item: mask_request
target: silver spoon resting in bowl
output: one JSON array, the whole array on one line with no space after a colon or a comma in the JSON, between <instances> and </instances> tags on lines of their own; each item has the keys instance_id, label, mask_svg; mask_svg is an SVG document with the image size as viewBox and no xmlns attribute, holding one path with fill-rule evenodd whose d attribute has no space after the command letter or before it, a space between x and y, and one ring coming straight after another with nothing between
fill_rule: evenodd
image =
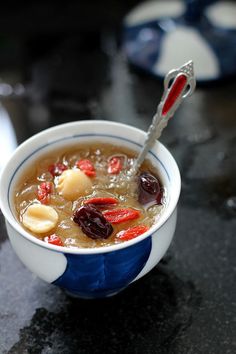
<instances>
[{"instance_id":1,"label":"silver spoon resting in bowl","mask_svg":"<svg viewBox=\"0 0 236 354\"><path fill-rule=\"evenodd\" d=\"M193 61L189 61L179 68L172 70L165 76L164 83L164 91L163 95L148 131L146 141L145 139L144 145L135 162L133 166L129 172L130 177L136 175L148 152L151 148L157 138L158 140L161 135L163 130L166 127L169 120L174 114L177 109L183 100L187 97L192 94L196 86L196 81L194 76Z\"/></svg>"}]
</instances>

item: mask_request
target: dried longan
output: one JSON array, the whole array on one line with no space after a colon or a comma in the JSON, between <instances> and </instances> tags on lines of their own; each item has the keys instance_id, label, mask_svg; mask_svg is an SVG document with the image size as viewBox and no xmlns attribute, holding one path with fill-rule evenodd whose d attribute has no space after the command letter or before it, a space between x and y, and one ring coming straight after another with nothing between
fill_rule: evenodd
<instances>
[{"instance_id":1,"label":"dried longan","mask_svg":"<svg viewBox=\"0 0 236 354\"><path fill-rule=\"evenodd\" d=\"M78 197L82 196L86 193L88 194L91 192L92 188L92 183L89 177L85 175L86 174L78 169L69 169L65 171L64 171L58 179L57 189L60 194L65 198L72 201L78 199Z\"/></svg>"},{"instance_id":2,"label":"dried longan","mask_svg":"<svg viewBox=\"0 0 236 354\"><path fill-rule=\"evenodd\" d=\"M40 204L31 204L26 210L22 217L22 221L24 226L33 232L38 233L44 233L49 231L53 229L57 224L59 218L57 213L53 207Z\"/></svg>"}]
</instances>

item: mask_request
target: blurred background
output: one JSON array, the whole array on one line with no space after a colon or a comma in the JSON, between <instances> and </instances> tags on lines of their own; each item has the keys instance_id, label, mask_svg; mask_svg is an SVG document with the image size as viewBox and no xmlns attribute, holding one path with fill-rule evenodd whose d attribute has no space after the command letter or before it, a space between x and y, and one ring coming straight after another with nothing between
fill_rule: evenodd
<instances>
[{"instance_id":1,"label":"blurred background","mask_svg":"<svg viewBox=\"0 0 236 354\"><path fill-rule=\"evenodd\" d=\"M182 177L182 191L179 204L176 234L170 249L160 264L147 276L116 297L99 302L74 301L28 272L15 256L8 241L1 214L0 253L0 353L93 353L198 354L232 354L236 352L235 333L235 280L236 262L235 251L236 207L236 79L236 1L191 0L179 1L99 0L27 1L1 2L0 25L0 168L15 147L33 134L54 125L75 120L90 119L102 119L123 122L147 131L163 91L163 74L183 60L194 58L198 82L196 92L182 104L160 139L169 149L177 161ZM183 11L186 4L188 11Z\"/></svg>"},{"instance_id":2,"label":"blurred background","mask_svg":"<svg viewBox=\"0 0 236 354\"><path fill-rule=\"evenodd\" d=\"M7 113L15 130L18 144L34 133L53 125L74 120L98 118L123 121L146 130L162 93L162 81L144 74L152 72L149 58L158 57L157 52L161 50L160 33L173 31L174 23L169 17L180 18L180 24L195 26L210 37L214 36L208 24L200 18L199 9L215 2L210 0L170 1L140 1L136 0L116 1L70 1L65 2L31 1L17 2L16 6L4 1L1 7L0 20L0 101L2 105L2 114L1 123L7 132L10 128L8 123L4 124ZM235 26L235 8L228 8L224 11L220 8L216 11L212 11L210 20L214 23L217 13L221 30L214 32L215 42L219 42L218 33L224 39L222 28L227 21ZM193 51L185 46L180 48L172 45L172 51L164 58L169 64L164 67L161 63L162 76L177 63L181 62L178 53L182 52L187 58L194 57ZM133 34L143 21L144 29L137 36ZM145 54L147 58L134 62L139 55L138 51ZM184 2L189 9L186 16L182 17ZM203 68L208 67L208 61L202 53ZM233 62L235 67L236 46L232 46ZM1 129L0 141L4 140L6 145L6 135ZM215 49L221 53L220 57L225 57L221 46ZM157 27L155 17L164 19ZM135 64L135 71L127 63L127 54L129 63ZM133 45L134 36L142 39ZM230 67L230 58L225 65L226 69ZM151 26L145 27L149 17ZM147 48L142 47L146 40ZM153 31L153 19L155 23L155 28ZM229 5L236 2L225 2ZM146 60L144 66L141 60ZM133 46L137 49L132 51Z\"/></svg>"},{"instance_id":3,"label":"blurred background","mask_svg":"<svg viewBox=\"0 0 236 354\"><path fill-rule=\"evenodd\" d=\"M124 118L124 111L122 111L122 104L117 106L115 100L121 100L122 89L127 85L124 81L129 81L129 77L123 74L124 67L123 60L116 56L121 37L122 20L126 14L138 1L105 1L100 2L84 1L50 2L46 1L31 1L19 2L14 6L6 2L2 4L0 16L0 99L10 118L16 131L17 143L21 142L31 135L49 126L74 120L100 118L109 119ZM4 136L2 130L0 136ZM127 117L130 112L126 112Z\"/></svg>"}]
</instances>

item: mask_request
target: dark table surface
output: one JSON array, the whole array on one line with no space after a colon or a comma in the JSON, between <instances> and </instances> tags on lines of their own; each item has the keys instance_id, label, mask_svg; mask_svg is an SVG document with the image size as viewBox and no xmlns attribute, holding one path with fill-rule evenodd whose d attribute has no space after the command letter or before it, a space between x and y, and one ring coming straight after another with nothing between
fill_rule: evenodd
<instances>
[{"instance_id":1,"label":"dark table surface","mask_svg":"<svg viewBox=\"0 0 236 354\"><path fill-rule=\"evenodd\" d=\"M174 239L168 252L161 262L146 276L118 295L108 299L96 300L81 300L69 298L62 290L42 281L24 267L14 253L7 237L2 214L0 237L0 353L44 353L109 353L227 354L236 353L236 276L236 245L235 241L236 215L236 81L228 81L197 88L196 93L183 104L160 139L170 150L178 162L182 177L182 191L179 202L177 227ZM6 55L0 59L2 82L10 84L12 89L1 100L14 126L19 143L31 135L49 126L78 119L103 119L123 122L147 130L162 91L162 83L128 66L117 44L116 29L108 21L107 26L94 25L93 29L86 31L86 24L74 34L70 29L59 36L50 32L47 37L35 29L34 36L28 36L24 33L18 37L6 34L2 51ZM118 24L128 7L122 6L116 18ZM16 60L11 59L13 52Z\"/></svg>"}]
</instances>

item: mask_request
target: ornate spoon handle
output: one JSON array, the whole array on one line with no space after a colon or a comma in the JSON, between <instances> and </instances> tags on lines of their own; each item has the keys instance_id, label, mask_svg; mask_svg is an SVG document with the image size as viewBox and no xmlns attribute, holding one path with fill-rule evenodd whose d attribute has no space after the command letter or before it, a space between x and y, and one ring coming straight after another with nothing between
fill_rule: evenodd
<instances>
[{"instance_id":1,"label":"ornate spoon handle","mask_svg":"<svg viewBox=\"0 0 236 354\"><path fill-rule=\"evenodd\" d=\"M136 174L138 170L145 158L148 152L154 143L154 141L160 137L163 129L167 126L168 120L172 117L182 101L194 91L196 84L193 67L193 62L189 61L179 68L170 71L166 76L164 80L164 92L161 100L157 108L156 113L153 118L152 123L147 133L147 137L144 143L143 149L141 150L135 163L132 170L132 174Z\"/></svg>"}]
</instances>

